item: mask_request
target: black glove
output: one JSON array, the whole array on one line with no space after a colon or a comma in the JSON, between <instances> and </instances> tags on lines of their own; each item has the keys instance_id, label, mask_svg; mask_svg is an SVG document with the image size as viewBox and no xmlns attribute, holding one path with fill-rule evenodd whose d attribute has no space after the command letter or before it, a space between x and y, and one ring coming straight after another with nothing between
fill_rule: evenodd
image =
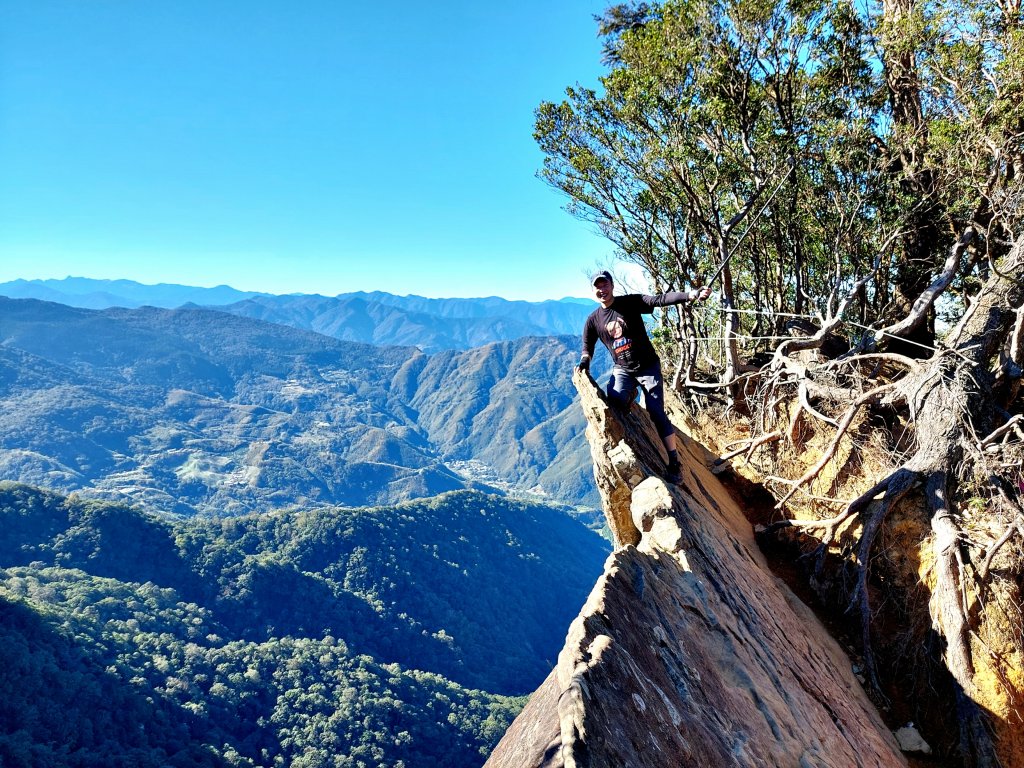
<instances>
[{"instance_id":1,"label":"black glove","mask_svg":"<svg viewBox=\"0 0 1024 768\"><path fill-rule=\"evenodd\" d=\"M579 362L576 367L577 371L589 372L590 362L590 357L583 356Z\"/></svg>"}]
</instances>

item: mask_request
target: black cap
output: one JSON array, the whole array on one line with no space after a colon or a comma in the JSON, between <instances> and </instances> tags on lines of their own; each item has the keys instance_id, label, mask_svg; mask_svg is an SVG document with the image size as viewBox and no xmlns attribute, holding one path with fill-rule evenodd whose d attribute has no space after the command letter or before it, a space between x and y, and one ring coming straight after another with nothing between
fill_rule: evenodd
<instances>
[{"instance_id":1,"label":"black cap","mask_svg":"<svg viewBox=\"0 0 1024 768\"><path fill-rule=\"evenodd\" d=\"M592 287L599 280L604 279L611 283L615 283L609 271L603 270L593 274L590 279Z\"/></svg>"}]
</instances>

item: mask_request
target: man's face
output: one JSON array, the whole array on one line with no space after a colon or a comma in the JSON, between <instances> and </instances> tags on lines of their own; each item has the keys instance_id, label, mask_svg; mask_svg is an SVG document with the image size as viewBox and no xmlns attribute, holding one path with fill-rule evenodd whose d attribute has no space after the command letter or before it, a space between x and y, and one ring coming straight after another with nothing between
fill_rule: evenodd
<instances>
[{"instance_id":1,"label":"man's face","mask_svg":"<svg viewBox=\"0 0 1024 768\"><path fill-rule=\"evenodd\" d=\"M614 286L612 282L604 278L599 278L593 285L594 297L602 306L607 307L612 303L614 296Z\"/></svg>"}]
</instances>

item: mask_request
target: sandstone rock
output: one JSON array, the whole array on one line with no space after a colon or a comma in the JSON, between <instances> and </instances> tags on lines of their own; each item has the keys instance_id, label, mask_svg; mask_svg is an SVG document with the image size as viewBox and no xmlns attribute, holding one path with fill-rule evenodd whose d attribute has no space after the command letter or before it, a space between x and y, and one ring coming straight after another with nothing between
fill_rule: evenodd
<instances>
[{"instance_id":1,"label":"sandstone rock","mask_svg":"<svg viewBox=\"0 0 1024 768\"><path fill-rule=\"evenodd\" d=\"M557 669L554 669L540 686L531 696L526 706L509 728L488 762L495 761L495 765L543 768L563 768L564 764L561 755L561 732L557 709L560 692Z\"/></svg>"},{"instance_id":2,"label":"sandstone rock","mask_svg":"<svg viewBox=\"0 0 1024 768\"><path fill-rule=\"evenodd\" d=\"M921 736L915 727L911 723L898 729L894 734L902 751L908 753L914 753L931 754L932 750L930 746Z\"/></svg>"},{"instance_id":3,"label":"sandstone rock","mask_svg":"<svg viewBox=\"0 0 1024 768\"><path fill-rule=\"evenodd\" d=\"M665 466L665 454L646 414L637 406L621 418L609 409L589 377L577 375L598 485L618 547L570 631L554 672L537 692L485 764L489 768L679 768L683 766L906 766L898 745L853 676L849 661L809 610L771 574L738 507L707 468L713 459L694 441L679 435L683 484L669 487L659 476Z\"/></svg>"}]
</instances>

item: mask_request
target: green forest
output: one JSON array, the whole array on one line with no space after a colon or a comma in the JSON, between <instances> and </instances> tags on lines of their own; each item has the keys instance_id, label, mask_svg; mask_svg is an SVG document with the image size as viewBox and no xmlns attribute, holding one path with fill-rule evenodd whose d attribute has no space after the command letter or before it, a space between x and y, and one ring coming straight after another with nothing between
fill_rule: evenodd
<instances>
[{"instance_id":1,"label":"green forest","mask_svg":"<svg viewBox=\"0 0 1024 768\"><path fill-rule=\"evenodd\" d=\"M19 484L0 483L1 631L0 764L44 766L284 765L295 766L478 766L553 664L567 626L587 594L608 550L602 539L562 513L546 507L468 491L390 507L288 512L222 519L169 520L113 504L62 496Z\"/></svg>"}]
</instances>

